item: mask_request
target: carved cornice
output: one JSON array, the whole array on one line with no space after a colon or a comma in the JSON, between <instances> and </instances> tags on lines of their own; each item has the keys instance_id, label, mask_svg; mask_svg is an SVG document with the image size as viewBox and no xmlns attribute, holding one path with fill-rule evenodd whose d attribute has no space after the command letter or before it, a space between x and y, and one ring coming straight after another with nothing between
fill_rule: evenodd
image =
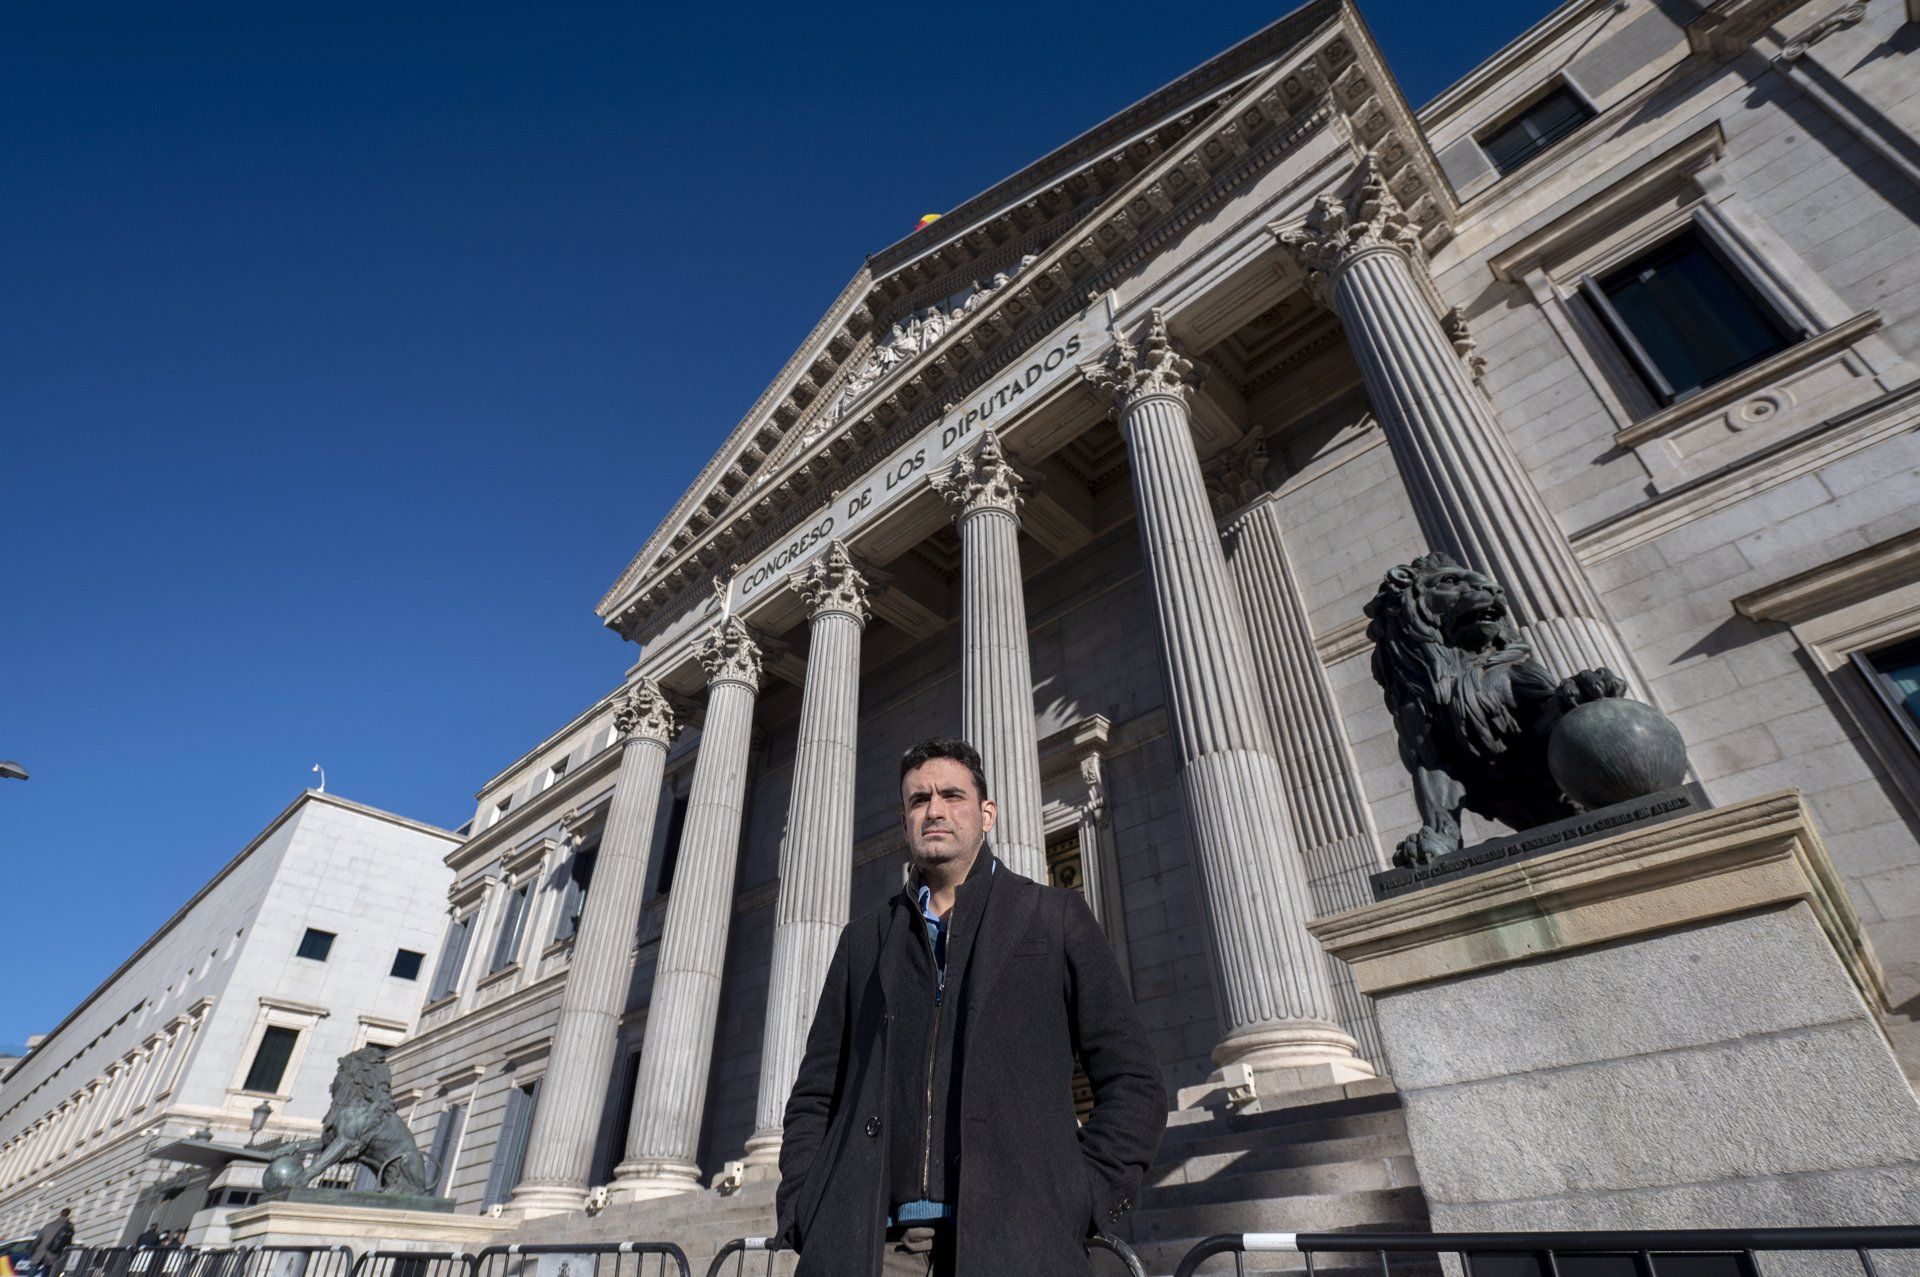
<instances>
[{"instance_id":1,"label":"carved cornice","mask_svg":"<svg viewBox=\"0 0 1920 1277\"><path fill-rule=\"evenodd\" d=\"M1417 263L1424 259L1419 232L1386 180L1378 158L1370 152L1359 162L1356 185L1349 195L1326 191L1317 198L1302 223L1274 223L1269 229L1305 272L1308 288L1316 300L1331 309L1333 281L1342 269L1363 254L1376 249L1390 249Z\"/></svg>"},{"instance_id":2,"label":"carved cornice","mask_svg":"<svg viewBox=\"0 0 1920 1277\"><path fill-rule=\"evenodd\" d=\"M667 747L671 745L681 728L679 718L665 693L654 680L642 677L629 686L614 714L614 725L619 735L627 740L645 740ZM572 835L576 830L569 824L568 831Z\"/></svg>"},{"instance_id":3,"label":"carved cornice","mask_svg":"<svg viewBox=\"0 0 1920 1277\"><path fill-rule=\"evenodd\" d=\"M1112 347L1104 358L1080 365L1082 376L1095 387L1113 396L1117 411L1123 414L1132 404L1150 397L1173 397L1186 404L1203 377L1192 360L1180 352L1168 335L1163 313L1157 307L1151 311L1145 335L1138 347L1122 333L1116 330Z\"/></svg>"},{"instance_id":4,"label":"carved cornice","mask_svg":"<svg viewBox=\"0 0 1920 1277\"><path fill-rule=\"evenodd\" d=\"M868 596L870 583L843 542L835 539L821 556L789 577L788 585L806 600L810 618L832 613L850 615L863 626L870 617Z\"/></svg>"},{"instance_id":5,"label":"carved cornice","mask_svg":"<svg viewBox=\"0 0 1920 1277\"><path fill-rule=\"evenodd\" d=\"M955 507L955 521L985 510L1001 511L1017 518L1022 500L1023 479L1007 460L996 432L988 430L974 449L957 457L946 470L930 476L930 485Z\"/></svg>"},{"instance_id":6,"label":"carved cornice","mask_svg":"<svg viewBox=\"0 0 1920 1277\"><path fill-rule=\"evenodd\" d=\"M743 684L758 691L762 670L762 650L749 629L737 616L724 615L705 636L696 651L697 658L706 672L710 688L728 682Z\"/></svg>"}]
</instances>

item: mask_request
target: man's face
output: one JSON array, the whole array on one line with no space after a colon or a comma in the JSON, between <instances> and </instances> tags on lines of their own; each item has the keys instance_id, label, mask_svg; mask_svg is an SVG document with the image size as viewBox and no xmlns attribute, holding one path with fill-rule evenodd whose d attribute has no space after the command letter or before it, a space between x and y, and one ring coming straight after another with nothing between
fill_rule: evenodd
<instances>
[{"instance_id":1,"label":"man's face","mask_svg":"<svg viewBox=\"0 0 1920 1277\"><path fill-rule=\"evenodd\" d=\"M969 768L954 759L934 758L909 772L902 778L903 826L915 863L924 868L972 861L995 822L995 802L980 797Z\"/></svg>"}]
</instances>

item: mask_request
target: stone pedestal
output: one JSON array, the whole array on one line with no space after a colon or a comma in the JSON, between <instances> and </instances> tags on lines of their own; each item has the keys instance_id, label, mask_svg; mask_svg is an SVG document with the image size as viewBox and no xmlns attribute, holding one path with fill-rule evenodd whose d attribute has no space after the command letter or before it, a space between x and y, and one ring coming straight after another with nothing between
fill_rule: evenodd
<instances>
[{"instance_id":1,"label":"stone pedestal","mask_svg":"<svg viewBox=\"0 0 1920 1277\"><path fill-rule=\"evenodd\" d=\"M517 1218L472 1215L303 1200L272 1200L232 1212L227 1221L234 1247L347 1245L358 1254L377 1249L418 1251L475 1250L494 1243L521 1223Z\"/></svg>"},{"instance_id":2,"label":"stone pedestal","mask_svg":"<svg viewBox=\"0 0 1920 1277\"><path fill-rule=\"evenodd\" d=\"M1607 839L1315 921L1310 927L1331 954L1351 965L1359 989L1375 998L1379 1028L1407 1110L1409 1137L1436 1231L1556 1230L1909 1224L1920 1215L1920 1106L1878 1023L1886 995L1877 963L1798 792L1789 791Z\"/></svg>"}]
</instances>

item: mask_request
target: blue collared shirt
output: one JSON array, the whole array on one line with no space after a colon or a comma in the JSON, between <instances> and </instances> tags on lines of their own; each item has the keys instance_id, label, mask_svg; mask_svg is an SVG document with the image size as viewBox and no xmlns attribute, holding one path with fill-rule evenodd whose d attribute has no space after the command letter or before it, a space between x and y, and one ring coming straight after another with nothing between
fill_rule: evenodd
<instances>
[{"instance_id":1,"label":"blue collared shirt","mask_svg":"<svg viewBox=\"0 0 1920 1277\"><path fill-rule=\"evenodd\" d=\"M949 919L938 914L932 907L930 887L923 882L918 886L917 899L926 928L931 954L937 971L936 1004L940 1002L943 995L946 972L946 946L949 924ZM990 874L997 872L997 858L990 862L989 870Z\"/></svg>"}]
</instances>

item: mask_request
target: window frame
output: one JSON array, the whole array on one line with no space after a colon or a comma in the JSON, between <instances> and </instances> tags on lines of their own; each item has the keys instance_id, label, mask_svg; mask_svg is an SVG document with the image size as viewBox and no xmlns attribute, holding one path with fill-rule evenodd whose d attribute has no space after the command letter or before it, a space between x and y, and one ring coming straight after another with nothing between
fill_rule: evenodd
<instances>
[{"instance_id":1,"label":"window frame","mask_svg":"<svg viewBox=\"0 0 1920 1277\"><path fill-rule=\"evenodd\" d=\"M1634 246L1633 252L1581 272L1575 290L1599 318L1601 327L1615 343L1617 351L1661 409L1687 402L1745 371L1785 353L1818 332L1800 308L1786 306L1730 247L1723 229L1713 229L1711 218L1690 215L1672 227ZM1691 236L1703 252L1723 269L1731 281L1768 323L1777 328L1785 339L1782 344L1694 386L1677 391L1606 293L1602 278L1625 270Z\"/></svg>"},{"instance_id":2,"label":"window frame","mask_svg":"<svg viewBox=\"0 0 1920 1277\"><path fill-rule=\"evenodd\" d=\"M462 912L451 913L433 978L428 989L427 1004L431 1005L457 995L462 984L473 933L481 911L477 905Z\"/></svg>"},{"instance_id":3,"label":"window frame","mask_svg":"<svg viewBox=\"0 0 1920 1277\"><path fill-rule=\"evenodd\" d=\"M311 926L307 926L296 948L295 957L324 964L329 961L333 943L338 937L338 933ZM319 951L318 955L307 952L309 945L316 937L320 938L317 945Z\"/></svg>"},{"instance_id":4,"label":"window frame","mask_svg":"<svg viewBox=\"0 0 1920 1277\"><path fill-rule=\"evenodd\" d=\"M1504 180L1527 169L1540 157L1552 151L1602 115L1598 105L1568 77L1562 75L1544 84L1520 104L1500 114L1491 122L1473 131L1471 136L1499 180ZM1525 125L1533 110L1558 94L1563 94L1586 112L1585 116L1565 132L1535 147L1509 167L1502 167L1489 145L1489 139L1518 125Z\"/></svg>"},{"instance_id":5,"label":"window frame","mask_svg":"<svg viewBox=\"0 0 1920 1277\"><path fill-rule=\"evenodd\" d=\"M520 951L523 946L532 904L532 894L535 882L530 874L508 886L486 975L490 977L509 971L518 964Z\"/></svg>"},{"instance_id":6,"label":"window frame","mask_svg":"<svg viewBox=\"0 0 1920 1277\"><path fill-rule=\"evenodd\" d=\"M401 946L396 948L395 955L388 973L389 978L401 979L411 982L417 982L425 965L426 953ZM413 959L411 974L401 975L398 969L402 958L408 956Z\"/></svg>"}]
</instances>

